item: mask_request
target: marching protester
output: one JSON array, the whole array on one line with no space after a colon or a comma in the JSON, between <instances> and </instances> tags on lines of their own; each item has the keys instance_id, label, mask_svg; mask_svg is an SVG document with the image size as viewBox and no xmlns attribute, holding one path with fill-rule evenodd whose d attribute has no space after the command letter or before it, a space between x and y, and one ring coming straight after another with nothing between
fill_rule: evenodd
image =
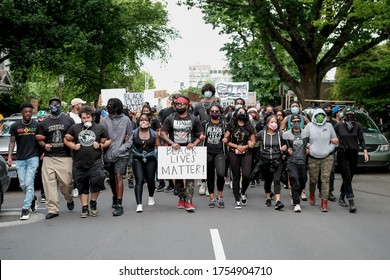
<instances>
[{"instance_id":1,"label":"marching protester","mask_svg":"<svg viewBox=\"0 0 390 280\"><path fill-rule=\"evenodd\" d=\"M349 105L343 109L341 116L342 121L335 125L335 131L339 140L337 159L337 163L341 170L342 182L338 203L343 207L348 207L348 205L345 201L345 197L348 201L349 205L349 212L354 213L357 211L354 201L354 195L352 187L352 180L356 170L358 159L358 149L360 145L364 152L364 162L368 162L369 158L364 139L362 126L356 119L354 110Z\"/></svg>"},{"instance_id":2,"label":"marching protester","mask_svg":"<svg viewBox=\"0 0 390 280\"><path fill-rule=\"evenodd\" d=\"M191 101L186 96L180 96L175 101L174 105L175 109L175 113L173 113L165 119L161 129L161 137L164 141L166 143L174 149L177 150L184 146L188 149L192 149L201 143L204 139L203 127L199 119L190 112L188 110ZM195 208L193 204L194 180L189 178L185 183L181 180L176 180L175 185L179 198L177 208L181 209L185 209L189 212L194 212Z\"/></svg>"},{"instance_id":3,"label":"marching protester","mask_svg":"<svg viewBox=\"0 0 390 280\"><path fill-rule=\"evenodd\" d=\"M74 171L74 179L79 193L82 209L80 217L85 219L91 214L92 218L98 216L97 201L100 191L105 190L104 182L105 178L102 157L102 150L108 148L112 142L104 126L97 124L93 121L94 117L94 110L91 106L80 107L79 114L82 123L77 123L71 126L65 136L64 143L73 151ZM89 205L88 202L89 197Z\"/></svg>"},{"instance_id":4,"label":"marching protester","mask_svg":"<svg viewBox=\"0 0 390 280\"><path fill-rule=\"evenodd\" d=\"M107 103L107 110L109 115L101 120L100 124L105 127L112 141L111 145L106 149L104 151L104 160L105 168L109 174L109 181L113 196L113 202L112 206L114 209L113 216L119 216L123 215L123 204L122 206L124 188L123 177L126 171L127 165L130 155L130 151L132 143L132 139L133 127L130 118L123 113L123 104L121 100L117 98L110 98Z\"/></svg>"},{"instance_id":5,"label":"marching protester","mask_svg":"<svg viewBox=\"0 0 390 280\"><path fill-rule=\"evenodd\" d=\"M223 198L224 181L226 160L225 145L222 140L224 136L226 128L226 123L219 119L222 114L222 108L216 103L209 108L210 121L206 121L202 124L204 128L205 136L204 144L207 148L207 184L209 195L209 207L213 208L216 206L224 209L225 205ZM217 197L215 197L215 173L217 177Z\"/></svg>"},{"instance_id":6,"label":"marching protester","mask_svg":"<svg viewBox=\"0 0 390 280\"><path fill-rule=\"evenodd\" d=\"M255 143L255 130L249 119L247 111L243 106L237 106L238 109L235 110L232 116L232 120L228 126L223 140L229 148L228 157L233 177L233 192L235 200L235 208L240 210L242 205L247 205L247 197L246 192L249 187L252 164L252 149ZM241 183L241 189L240 186L240 181Z\"/></svg>"},{"instance_id":7,"label":"marching protester","mask_svg":"<svg viewBox=\"0 0 390 280\"><path fill-rule=\"evenodd\" d=\"M133 145L131 150L133 159L132 164L133 173L135 178L135 186L134 190L137 207L135 212L139 213L143 212L142 197L143 191L143 187L145 180L147 185L149 194L148 203L151 206L155 204L154 196L155 188L155 179L157 168L157 155L156 150L160 143L160 138L157 132L151 128L149 116L145 113L142 113L139 119L139 127L133 131Z\"/></svg>"},{"instance_id":8,"label":"marching protester","mask_svg":"<svg viewBox=\"0 0 390 280\"><path fill-rule=\"evenodd\" d=\"M32 119L33 104L29 103L23 103L20 107L22 114L22 119L15 122L11 125L10 132L11 137L8 148L8 158L7 162L8 166L12 166L12 155L16 145L17 146L16 151L16 163L15 161L20 186L24 194L24 200L21 213L20 220L29 220L29 211L36 212L37 206L36 201L38 200L34 194L34 180L36 171L39 166L39 149L36 137L39 125L38 122Z\"/></svg>"},{"instance_id":9,"label":"marching protester","mask_svg":"<svg viewBox=\"0 0 390 280\"><path fill-rule=\"evenodd\" d=\"M287 146L282 138L282 134L278 129L277 119L276 115L272 114L266 117L264 129L256 133L256 141L260 141L260 160L259 162L264 181L264 187L266 198L265 206L270 207L272 206L271 197L271 185L274 184L274 192L276 201L274 206L275 210L281 210L284 206L281 200L281 179L283 158L282 155L286 150Z\"/></svg>"},{"instance_id":10,"label":"marching protester","mask_svg":"<svg viewBox=\"0 0 390 280\"><path fill-rule=\"evenodd\" d=\"M46 219L50 219L59 216L60 205L58 187L65 198L67 202L67 207L70 211L74 209L74 203L72 194L73 186L73 182L72 171L73 161L70 153L70 149L64 144L64 138L66 133L73 124L75 123L73 119L61 111L61 101L58 97L54 97L49 100L49 109L50 113L49 116L42 121L39 126L39 130L36 137L40 146L44 148L45 150L42 167L42 178L46 200L45 204L48 210L48 214L46 215Z\"/></svg>"}]
</instances>

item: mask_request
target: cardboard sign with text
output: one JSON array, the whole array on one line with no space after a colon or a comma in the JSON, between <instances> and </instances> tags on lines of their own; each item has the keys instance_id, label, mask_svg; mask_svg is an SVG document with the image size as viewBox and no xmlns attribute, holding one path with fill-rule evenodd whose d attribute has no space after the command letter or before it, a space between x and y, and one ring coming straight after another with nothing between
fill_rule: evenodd
<instances>
[{"instance_id":1,"label":"cardboard sign with text","mask_svg":"<svg viewBox=\"0 0 390 280\"><path fill-rule=\"evenodd\" d=\"M207 147L197 147L193 149L187 149L186 147L182 147L176 151L172 147L160 146L158 149L158 179L207 179Z\"/></svg>"}]
</instances>

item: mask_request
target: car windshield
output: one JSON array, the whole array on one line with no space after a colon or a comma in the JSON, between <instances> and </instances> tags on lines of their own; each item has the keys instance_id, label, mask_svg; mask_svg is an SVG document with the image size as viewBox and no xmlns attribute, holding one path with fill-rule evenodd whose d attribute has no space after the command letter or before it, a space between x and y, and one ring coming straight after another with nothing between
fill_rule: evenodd
<instances>
[{"instance_id":1,"label":"car windshield","mask_svg":"<svg viewBox=\"0 0 390 280\"><path fill-rule=\"evenodd\" d=\"M17 120L8 120L4 119L0 121L0 137L10 137L10 131L11 125Z\"/></svg>"},{"instance_id":2,"label":"car windshield","mask_svg":"<svg viewBox=\"0 0 390 280\"><path fill-rule=\"evenodd\" d=\"M358 122L362 125L364 134L365 133L378 133L380 132L378 128L371 118L366 115L362 113L356 113L355 115L357 119Z\"/></svg>"}]
</instances>

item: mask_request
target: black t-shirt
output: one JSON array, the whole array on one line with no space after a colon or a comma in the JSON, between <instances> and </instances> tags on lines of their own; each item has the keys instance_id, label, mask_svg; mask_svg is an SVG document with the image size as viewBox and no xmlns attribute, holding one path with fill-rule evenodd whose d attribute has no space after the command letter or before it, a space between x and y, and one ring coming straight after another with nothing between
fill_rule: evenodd
<instances>
[{"instance_id":1,"label":"black t-shirt","mask_svg":"<svg viewBox=\"0 0 390 280\"><path fill-rule=\"evenodd\" d=\"M222 138L223 140L225 130L225 126L223 122L213 123L210 121L211 122L207 122L203 123L206 139L204 140L204 144L207 148L207 153L212 154L214 155L219 154L224 152Z\"/></svg>"},{"instance_id":2,"label":"black t-shirt","mask_svg":"<svg viewBox=\"0 0 390 280\"><path fill-rule=\"evenodd\" d=\"M64 139L65 135L71 126L75 123L73 119L65 114L62 113L58 118L53 118L49 116L42 121L39 126L39 129L37 134L46 136L45 143L52 145L51 151L45 151L45 156L50 157L70 157L70 149L64 145Z\"/></svg>"},{"instance_id":3,"label":"black t-shirt","mask_svg":"<svg viewBox=\"0 0 390 280\"><path fill-rule=\"evenodd\" d=\"M339 122L334 128L336 134L339 139L339 144L338 149L358 149L360 145L363 150L367 148L366 147L363 135L363 129L360 123L356 122L354 123L352 131L348 131L347 127L345 123L346 122Z\"/></svg>"},{"instance_id":4,"label":"black t-shirt","mask_svg":"<svg viewBox=\"0 0 390 280\"><path fill-rule=\"evenodd\" d=\"M73 124L66 133L73 136L75 144L80 144L80 151L73 150L73 157L75 167L88 168L93 165L98 161L102 160L102 149L94 149L93 144L96 140L99 144L102 138L110 139L105 127L99 124L93 123L92 127L85 129L82 124Z\"/></svg>"},{"instance_id":5,"label":"black t-shirt","mask_svg":"<svg viewBox=\"0 0 390 280\"><path fill-rule=\"evenodd\" d=\"M25 160L30 158L39 156L39 148L38 143L35 137L38 131L39 125L37 121L33 120L28 124L24 124L22 120L19 120L11 125L10 132L11 136L15 136L16 146L17 144L16 155L16 160Z\"/></svg>"},{"instance_id":6,"label":"black t-shirt","mask_svg":"<svg viewBox=\"0 0 390 280\"><path fill-rule=\"evenodd\" d=\"M246 123L242 126L233 124L234 123L230 123L227 129L230 133L231 142L238 145L247 145L251 135L252 134L254 133L254 129L253 127L250 123Z\"/></svg>"}]
</instances>

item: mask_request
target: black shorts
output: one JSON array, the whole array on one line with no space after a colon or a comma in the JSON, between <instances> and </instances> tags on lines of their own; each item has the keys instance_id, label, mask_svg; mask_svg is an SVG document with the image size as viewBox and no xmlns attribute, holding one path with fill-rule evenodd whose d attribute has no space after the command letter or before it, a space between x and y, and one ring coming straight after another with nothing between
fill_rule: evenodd
<instances>
[{"instance_id":1,"label":"black shorts","mask_svg":"<svg viewBox=\"0 0 390 280\"><path fill-rule=\"evenodd\" d=\"M74 179L76 183L77 188L80 194L89 194L89 192L94 193L99 192L105 190L104 181L106 177L105 176L103 166L100 162L93 165L89 168L80 168L76 167L74 171Z\"/></svg>"}]
</instances>

